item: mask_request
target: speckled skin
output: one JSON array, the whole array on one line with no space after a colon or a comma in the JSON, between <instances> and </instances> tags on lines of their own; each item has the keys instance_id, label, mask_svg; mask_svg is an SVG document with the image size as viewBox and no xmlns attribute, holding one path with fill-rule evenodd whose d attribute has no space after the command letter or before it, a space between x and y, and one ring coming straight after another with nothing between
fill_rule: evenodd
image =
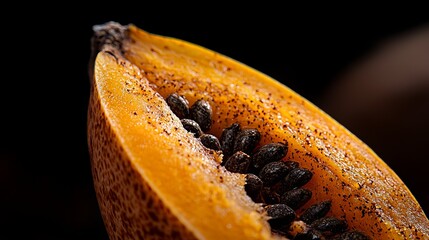
<instances>
[{"instance_id":1,"label":"speckled skin","mask_svg":"<svg viewBox=\"0 0 429 240\"><path fill-rule=\"evenodd\" d=\"M127 157L124 150L118 142L109 124L97 98L98 95L94 87L90 100L88 115L88 140L94 183L100 208L110 239L195 239L194 235L186 229L156 195L150 187L141 177Z\"/></svg>"}]
</instances>

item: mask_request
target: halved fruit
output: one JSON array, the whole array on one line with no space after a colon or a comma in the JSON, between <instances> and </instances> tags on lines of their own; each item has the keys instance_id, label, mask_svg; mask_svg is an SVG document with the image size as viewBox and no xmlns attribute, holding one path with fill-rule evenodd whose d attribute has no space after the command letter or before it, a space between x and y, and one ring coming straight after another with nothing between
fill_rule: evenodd
<instances>
[{"instance_id":1,"label":"halved fruit","mask_svg":"<svg viewBox=\"0 0 429 240\"><path fill-rule=\"evenodd\" d=\"M228 172L222 164L222 152L205 148L200 140L184 128L180 120L172 111L165 99L174 92L186 98L190 105L201 99L206 100L212 108L212 124L207 133L220 137L223 130L236 122L243 128L251 128L259 130L261 137L257 147L276 142L288 143L288 151L283 160L293 160L312 172L312 180L305 185L312 193L311 199L296 211L298 215L315 203L331 200L332 206L328 214L346 220L349 229L359 231L374 239L429 239L429 221L416 200L398 176L364 143L328 115L292 90L273 79L243 64L220 54L182 40L151 34L133 26L110 22L94 27L93 56L90 62L91 94L88 112L88 141L95 187L104 222L111 239L137 238L154 239L273 239L282 237L271 231L266 212L261 204L255 203L245 192L246 174Z\"/></svg>"}]
</instances>

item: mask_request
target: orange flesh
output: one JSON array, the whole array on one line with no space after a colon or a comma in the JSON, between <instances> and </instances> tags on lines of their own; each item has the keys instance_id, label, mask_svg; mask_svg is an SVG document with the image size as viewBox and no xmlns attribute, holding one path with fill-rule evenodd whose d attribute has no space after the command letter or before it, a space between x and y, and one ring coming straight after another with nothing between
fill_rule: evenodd
<instances>
[{"instance_id":1,"label":"orange flesh","mask_svg":"<svg viewBox=\"0 0 429 240\"><path fill-rule=\"evenodd\" d=\"M142 176L177 217L197 238L218 239L226 238L241 239L267 239L272 237L259 207L246 196L243 187L244 175L229 173L219 166L220 156L203 148L201 144L181 127L179 119L171 113L163 98L174 92L184 95L191 104L201 98L209 101L213 109L213 126L209 132L219 137L223 128L230 126L234 122L239 122L243 128L251 127L256 128L262 133L261 145L271 142L289 142L289 151L285 160L297 160L302 167L310 169L314 174L312 179L305 187L313 191L313 197L302 209L314 203L330 199L333 203L329 215L346 219L351 229L357 229L376 239L429 238L429 221L411 193L399 178L370 148L339 124L301 96L267 76L222 55L182 41L150 34L130 25L129 30L130 39L123 42L124 57L136 66L130 68L125 62L121 65L110 55L103 53L98 55L95 68L96 86L102 106L121 143L130 159Z\"/></svg>"}]
</instances>

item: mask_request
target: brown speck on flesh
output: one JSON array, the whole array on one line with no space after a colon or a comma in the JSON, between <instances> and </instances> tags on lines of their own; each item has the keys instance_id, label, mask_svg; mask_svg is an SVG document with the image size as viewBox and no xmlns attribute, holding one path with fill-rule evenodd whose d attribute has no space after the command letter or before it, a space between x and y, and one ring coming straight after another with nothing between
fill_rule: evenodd
<instances>
[{"instance_id":1,"label":"brown speck on flesh","mask_svg":"<svg viewBox=\"0 0 429 240\"><path fill-rule=\"evenodd\" d=\"M221 176L220 175L219 179L222 184L224 181L223 177Z\"/></svg>"},{"instance_id":2,"label":"brown speck on flesh","mask_svg":"<svg viewBox=\"0 0 429 240\"><path fill-rule=\"evenodd\" d=\"M210 129L212 122L212 109L210 105L206 100L200 99L193 104L190 109L190 118L197 122L200 126L202 130L202 131L206 131Z\"/></svg>"}]
</instances>

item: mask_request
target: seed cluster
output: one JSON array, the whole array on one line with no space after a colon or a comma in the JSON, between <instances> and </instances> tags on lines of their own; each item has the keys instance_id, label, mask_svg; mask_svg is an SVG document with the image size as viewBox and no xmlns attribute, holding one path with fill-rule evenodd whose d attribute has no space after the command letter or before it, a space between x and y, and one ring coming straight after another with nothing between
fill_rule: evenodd
<instances>
[{"instance_id":1,"label":"seed cluster","mask_svg":"<svg viewBox=\"0 0 429 240\"><path fill-rule=\"evenodd\" d=\"M304 187L311 179L313 175L311 171L300 166L298 162L284 159L288 151L288 142L269 143L258 147L261 139L261 133L255 128L241 128L240 123L234 123L223 130L219 140L216 136L206 133L210 128L212 123L212 109L209 103L201 98L189 107L188 100L174 92L165 99L174 114L179 117L184 128L198 138L205 147L218 151L222 151L224 157L221 164L230 172L246 174L246 183L244 187L247 194L254 202L263 204L265 212L269 217L268 221L274 233L282 235L292 239L304 240L308 239L363 240L369 239L366 235L354 230L348 230L347 222L332 216L327 216L332 204L330 200L320 202L308 207L299 217L295 212L311 199L313 193Z\"/></svg>"}]
</instances>

